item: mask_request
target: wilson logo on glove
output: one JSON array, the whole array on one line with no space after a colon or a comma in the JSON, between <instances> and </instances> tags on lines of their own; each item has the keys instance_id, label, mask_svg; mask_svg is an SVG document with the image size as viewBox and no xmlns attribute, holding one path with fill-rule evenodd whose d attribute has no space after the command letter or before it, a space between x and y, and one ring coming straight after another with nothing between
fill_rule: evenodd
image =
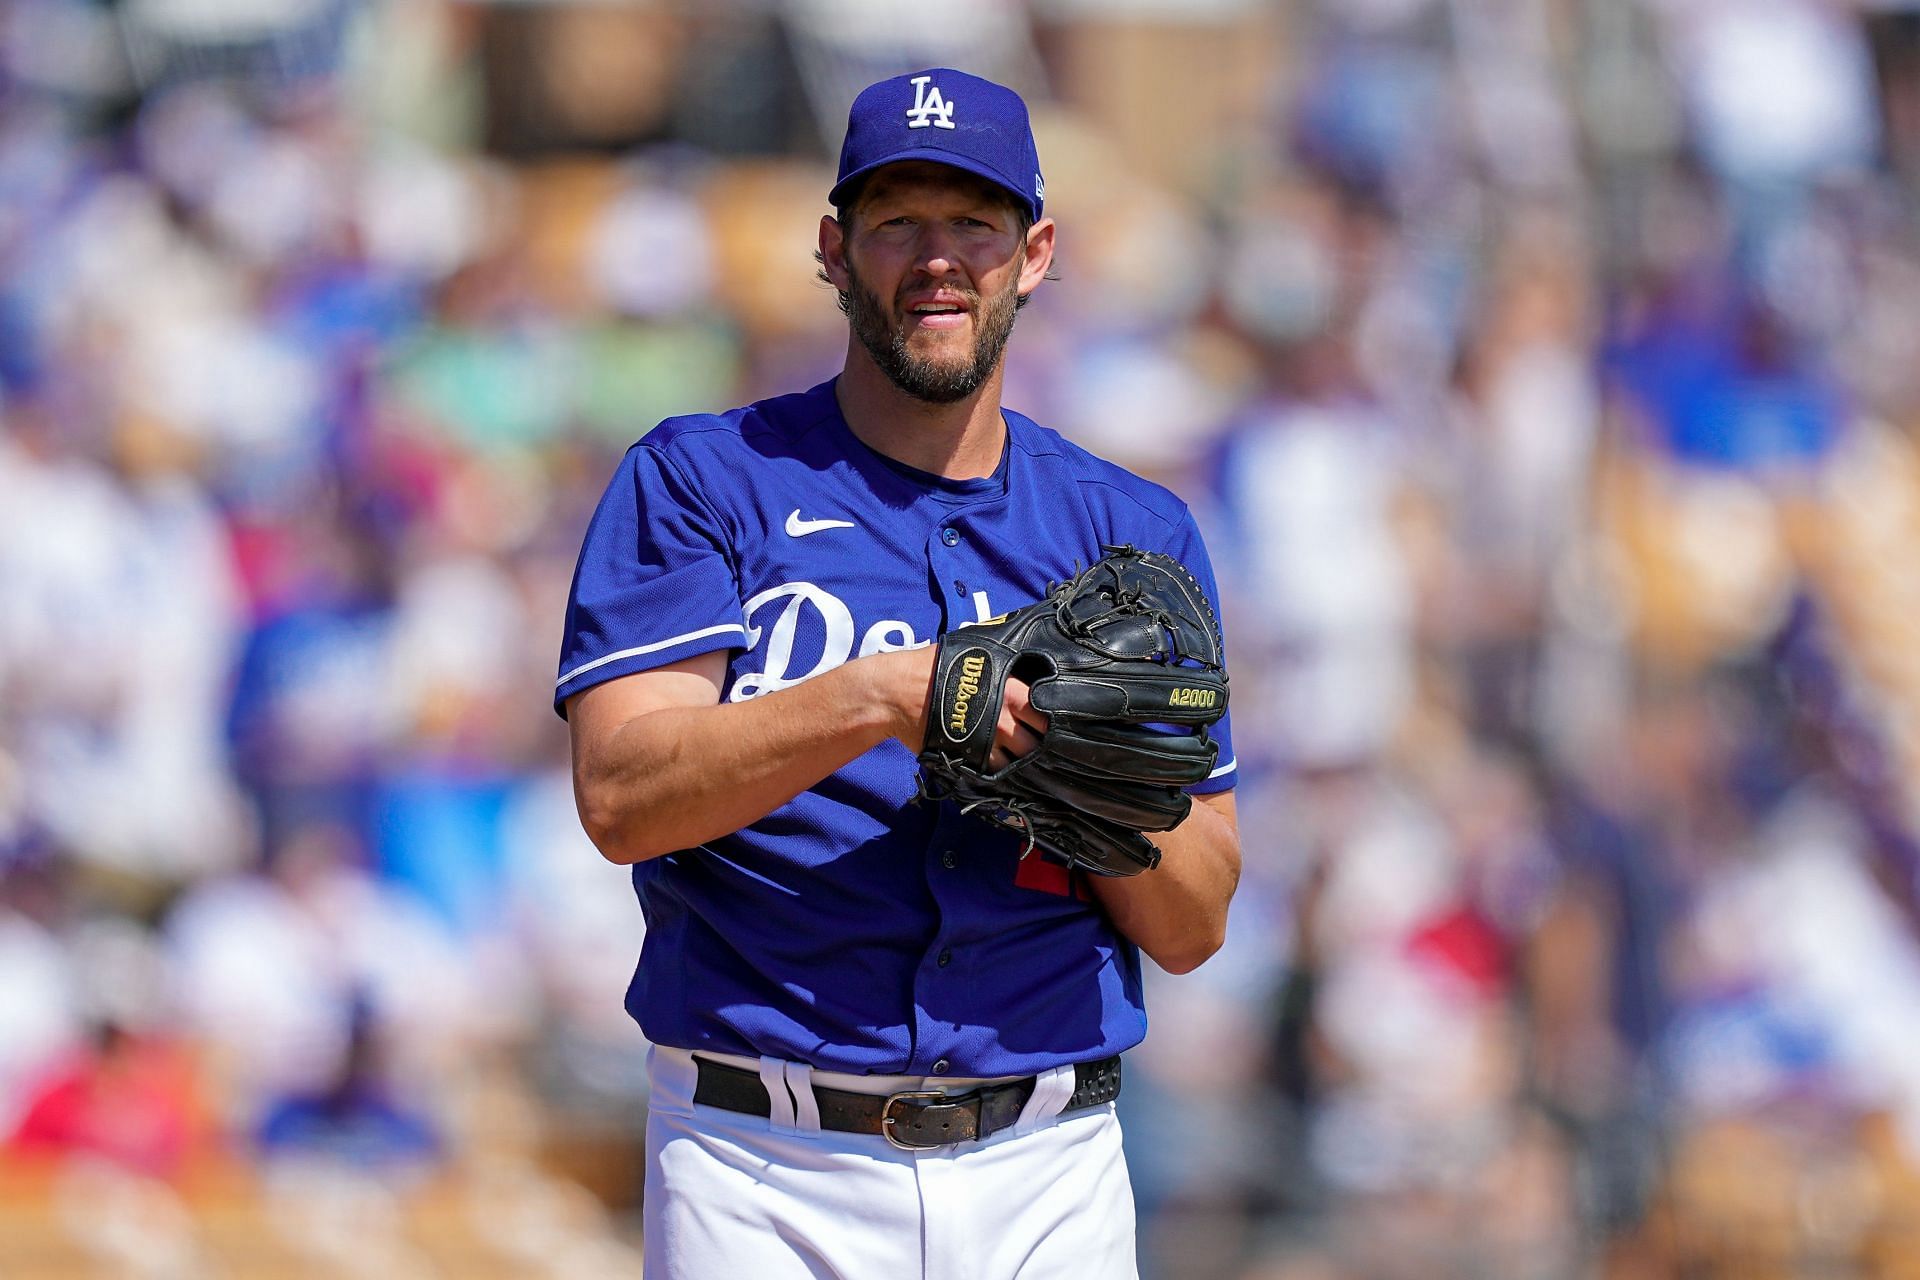
<instances>
[{"instance_id":1,"label":"wilson logo on glove","mask_svg":"<svg viewBox=\"0 0 1920 1280\"><path fill-rule=\"evenodd\" d=\"M972 650L959 656L957 668L958 673L947 720L948 734L956 741L963 741L969 733L969 713L974 709L972 705L980 692L982 679L986 670L987 654L980 650Z\"/></svg>"}]
</instances>

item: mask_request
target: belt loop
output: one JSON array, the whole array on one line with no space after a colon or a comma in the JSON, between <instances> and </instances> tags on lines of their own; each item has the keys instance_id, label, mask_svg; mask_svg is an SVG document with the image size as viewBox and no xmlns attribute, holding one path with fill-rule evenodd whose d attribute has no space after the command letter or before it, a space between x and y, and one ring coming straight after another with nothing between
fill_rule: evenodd
<instances>
[{"instance_id":1,"label":"belt loop","mask_svg":"<svg viewBox=\"0 0 1920 1280\"><path fill-rule=\"evenodd\" d=\"M650 1089L647 1106L661 1110L665 1114L691 1115L699 1079L699 1061L687 1050L650 1044L645 1052Z\"/></svg>"},{"instance_id":2,"label":"belt loop","mask_svg":"<svg viewBox=\"0 0 1920 1280\"><path fill-rule=\"evenodd\" d=\"M1015 1127L1016 1134L1024 1135L1050 1123L1059 1116L1074 1092L1076 1085L1076 1071L1072 1064L1042 1070L1036 1076L1034 1090L1022 1110Z\"/></svg>"},{"instance_id":3,"label":"belt loop","mask_svg":"<svg viewBox=\"0 0 1920 1280\"><path fill-rule=\"evenodd\" d=\"M784 1081L793 1101L795 1113L794 1123L796 1130L811 1137L821 1130L818 1102L811 1081L812 1067L805 1062L785 1062L784 1067Z\"/></svg>"},{"instance_id":4,"label":"belt loop","mask_svg":"<svg viewBox=\"0 0 1920 1280\"><path fill-rule=\"evenodd\" d=\"M759 1063L759 1077L768 1095L770 1106L768 1118L771 1131L788 1134L797 1133L794 1099L785 1082L785 1064L782 1060L768 1056L761 1056Z\"/></svg>"}]
</instances>

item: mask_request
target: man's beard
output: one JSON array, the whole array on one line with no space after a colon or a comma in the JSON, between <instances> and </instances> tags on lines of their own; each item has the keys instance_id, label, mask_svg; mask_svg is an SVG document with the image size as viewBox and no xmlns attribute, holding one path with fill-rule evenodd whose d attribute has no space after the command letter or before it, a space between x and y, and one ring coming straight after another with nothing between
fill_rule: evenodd
<instances>
[{"instance_id":1,"label":"man's beard","mask_svg":"<svg viewBox=\"0 0 1920 1280\"><path fill-rule=\"evenodd\" d=\"M843 296L843 307L856 336L888 379L906 394L924 402L939 404L953 403L974 393L993 373L1001 359L1017 313L1017 280L1001 294L988 300L964 290L972 308L976 334L972 361L964 364L941 363L913 354L908 348L908 328L893 326L887 307L860 280L848 262L849 289Z\"/></svg>"}]
</instances>

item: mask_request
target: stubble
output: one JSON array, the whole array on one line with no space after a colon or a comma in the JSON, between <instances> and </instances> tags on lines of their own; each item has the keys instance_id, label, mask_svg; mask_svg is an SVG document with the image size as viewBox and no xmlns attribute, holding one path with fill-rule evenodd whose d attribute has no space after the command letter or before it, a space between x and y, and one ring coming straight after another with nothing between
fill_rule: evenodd
<instances>
[{"instance_id":1,"label":"stubble","mask_svg":"<svg viewBox=\"0 0 1920 1280\"><path fill-rule=\"evenodd\" d=\"M947 405L976 392L999 366L1018 311L1017 279L1010 280L1006 289L990 299L965 290L976 328L972 360L938 360L915 354L909 347L909 327L894 324L891 310L861 281L850 260L846 265L850 288L843 294L843 306L853 332L887 378L906 394L927 403Z\"/></svg>"}]
</instances>

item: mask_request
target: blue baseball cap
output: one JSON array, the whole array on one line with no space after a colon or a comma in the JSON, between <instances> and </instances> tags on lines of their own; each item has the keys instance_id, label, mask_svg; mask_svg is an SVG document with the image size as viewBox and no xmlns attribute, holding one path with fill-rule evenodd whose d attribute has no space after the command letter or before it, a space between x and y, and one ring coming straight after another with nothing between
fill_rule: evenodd
<instances>
[{"instance_id":1,"label":"blue baseball cap","mask_svg":"<svg viewBox=\"0 0 1920 1280\"><path fill-rule=\"evenodd\" d=\"M1017 93L996 83L949 68L936 68L883 80L864 89L852 104L836 182L828 198L838 208L862 178L884 165L907 160L927 160L962 169L1004 187L1026 208L1035 223L1041 218L1045 191L1026 105Z\"/></svg>"}]
</instances>

